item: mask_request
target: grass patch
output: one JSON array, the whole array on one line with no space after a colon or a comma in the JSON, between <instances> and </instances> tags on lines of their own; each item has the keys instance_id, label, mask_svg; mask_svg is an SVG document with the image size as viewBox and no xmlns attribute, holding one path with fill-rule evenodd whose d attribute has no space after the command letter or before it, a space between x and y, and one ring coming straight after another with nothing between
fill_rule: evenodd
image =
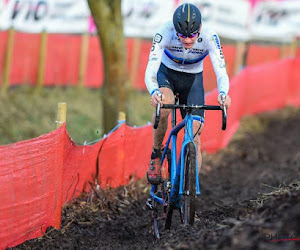
<instances>
[{"instance_id":1,"label":"grass patch","mask_svg":"<svg viewBox=\"0 0 300 250\"><path fill-rule=\"evenodd\" d=\"M101 89L79 89L75 87L62 88L62 87L43 88L40 93L36 93L34 88L27 86L18 87L10 88L5 96L0 96L0 145L12 143L37 137L56 129L57 109L57 103L62 102L67 102L67 129L69 134L73 141L80 145L97 140L103 137L102 122L102 114ZM129 97L128 113L126 119L129 126L143 126L151 121L154 109L150 103L150 96L148 92L142 91L132 90ZM247 134L254 131L261 133L268 128L270 118L276 110L262 114L243 117L240 127L231 141L243 140ZM277 120L284 121L287 117L299 115L299 110L292 107L286 107Z\"/></svg>"},{"instance_id":2,"label":"grass patch","mask_svg":"<svg viewBox=\"0 0 300 250\"><path fill-rule=\"evenodd\" d=\"M35 93L35 89L29 86L19 86L21 87L10 88L5 96L0 96L0 135L0 144L2 145L37 137L56 129L57 109L57 103L62 102L67 102L67 129L70 136L77 144L81 144L99 139L103 136L102 129L102 114L101 89L80 89L72 87L64 88L59 87L47 88L42 89L40 93ZM150 104L150 98L148 92L132 91L130 98L129 110L127 116L128 123L133 126L140 126L145 124L151 120L153 109Z\"/></svg>"}]
</instances>

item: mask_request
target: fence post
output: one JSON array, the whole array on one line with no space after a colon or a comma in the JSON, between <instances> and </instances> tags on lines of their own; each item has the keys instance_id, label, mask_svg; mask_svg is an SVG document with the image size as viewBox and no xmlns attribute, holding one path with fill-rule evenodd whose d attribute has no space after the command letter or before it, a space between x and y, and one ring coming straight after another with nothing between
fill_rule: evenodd
<instances>
[{"instance_id":1,"label":"fence post","mask_svg":"<svg viewBox=\"0 0 300 250\"><path fill-rule=\"evenodd\" d=\"M298 42L298 38L294 38L290 46L290 56L293 58L295 58L297 53Z\"/></svg>"},{"instance_id":2,"label":"fence post","mask_svg":"<svg viewBox=\"0 0 300 250\"><path fill-rule=\"evenodd\" d=\"M45 67L46 56L47 38L47 34L45 30L43 30L43 31L41 34L41 40L39 58L38 74L37 85L37 89L39 92L43 86L44 75Z\"/></svg>"},{"instance_id":3,"label":"fence post","mask_svg":"<svg viewBox=\"0 0 300 250\"><path fill-rule=\"evenodd\" d=\"M58 129L65 121L66 123L66 114L67 106L65 102L62 102L58 103L57 122L56 120L57 126Z\"/></svg>"},{"instance_id":4,"label":"fence post","mask_svg":"<svg viewBox=\"0 0 300 250\"><path fill-rule=\"evenodd\" d=\"M234 75L238 74L238 73L244 65L242 64L246 63L244 61L244 55L246 51L246 46L245 42L239 41L238 41L236 45L235 62L234 71Z\"/></svg>"},{"instance_id":5,"label":"fence post","mask_svg":"<svg viewBox=\"0 0 300 250\"><path fill-rule=\"evenodd\" d=\"M118 122L119 121L126 121L126 113L124 112L119 112Z\"/></svg>"},{"instance_id":6,"label":"fence post","mask_svg":"<svg viewBox=\"0 0 300 250\"><path fill-rule=\"evenodd\" d=\"M15 30L12 26L9 30L8 37L6 53L5 58L5 62L3 76L3 83L1 91L2 94L5 94L9 85L10 79L10 73L12 57L13 47Z\"/></svg>"},{"instance_id":7,"label":"fence post","mask_svg":"<svg viewBox=\"0 0 300 250\"><path fill-rule=\"evenodd\" d=\"M134 84L134 80L135 80L138 73L139 60L140 56L141 44L141 39L139 38L134 38L133 43L132 56L132 60L130 70L129 80L132 88Z\"/></svg>"},{"instance_id":8,"label":"fence post","mask_svg":"<svg viewBox=\"0 0 300 250\"><path fill-rule=\"evenodd\" d=\"M84 86L84 82L86 70L87 61L88 55L88 51L89 39L90 37L88 33L86 33L82 35L81 47L80 56L79 74L79 82L78 86L81 88L85 87Z\"/></svg>"},{"instance_id":9,"label":"fence post","mask_svg":"<svg viewBox=\"0 0 300 250\"><path fill-rule=\"evenodd\" d=\"M280 47L280 59L285 59L286 58L288 53L287 54L288 46L287 44L282 44Z\"/></svg>"}]
</instances>

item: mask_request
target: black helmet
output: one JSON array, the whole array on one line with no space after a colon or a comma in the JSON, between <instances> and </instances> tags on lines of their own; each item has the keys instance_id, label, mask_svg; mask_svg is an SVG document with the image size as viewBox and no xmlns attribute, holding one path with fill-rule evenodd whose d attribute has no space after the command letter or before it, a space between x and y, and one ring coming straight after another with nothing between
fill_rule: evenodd
<instances>
[{"instance_id":1,"label":"black helmet","mask_svg":"<svg viewBox=\"0 0 300 250\"><path fill-rule=\"evenodd\" d=\"M185 36L189 36L196 31L199 30L201 22L201 14L199 10L196 6L192 4L187 3L179 6L175 11L173 15L173 23L175 28L177 32L182 34Z\"/></svg>"}]
</instances>

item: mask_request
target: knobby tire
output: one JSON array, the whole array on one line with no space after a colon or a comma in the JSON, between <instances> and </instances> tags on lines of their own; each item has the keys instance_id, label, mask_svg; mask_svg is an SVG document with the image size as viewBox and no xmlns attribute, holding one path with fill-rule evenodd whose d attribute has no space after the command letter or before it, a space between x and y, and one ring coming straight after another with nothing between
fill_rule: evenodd
<instances>
[{"instance_id":1,"label":"knobby tire","mask_svg":"<svg viewBox=\"0 0 300 250\"><path fill-rule=\"evenodd\" d=\"M187 146L185 151L184 168L184 190L183 188L184 193L182 196L182 201L183 199L182 205L184 224L185 225L193 225L194 221L195 213L196 188L196 168L195 170L196 162L196 152L194 144L191 141Z\"/></svg>"},{"instance_id":2,"label":"knobby tire","mask_svg":"<svg viewBox=\"0 0 300 250\"><path fill-rule=\"evenodd\" d=\"M165 221L166 215L166 206L164 206L158 202L154 200L153 209L153 232L154 236L156 239L160 239L160 233L164 228ZM164 182L160 183L162 184L157 185L156 195L161 198L164 197Z\"/></svg>"}]
</instances>

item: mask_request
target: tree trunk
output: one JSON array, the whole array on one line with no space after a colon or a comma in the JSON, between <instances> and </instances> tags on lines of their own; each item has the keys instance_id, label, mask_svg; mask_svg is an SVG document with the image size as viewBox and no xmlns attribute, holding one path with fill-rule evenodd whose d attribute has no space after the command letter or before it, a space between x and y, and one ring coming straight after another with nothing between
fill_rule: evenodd
<instances>
[{"instance_id":1,"label":"tree trunk","mask_svg":"<svg viewBox=\"0 0 300 250\"><path fill-rule=\"evenodd\" d=\"M121 12L121 0L87 0L98 31L99 39L103 54L105 78L104 80L102 101L103 105L103 127L104 133L108 133L117 123L118 119L118 115L121 111L126 113L127 108L126 106L128 93L127 86L127 73L126 54L127 56L125 38L123 32L123 20Z\"/></svg>"}]
</instances>

